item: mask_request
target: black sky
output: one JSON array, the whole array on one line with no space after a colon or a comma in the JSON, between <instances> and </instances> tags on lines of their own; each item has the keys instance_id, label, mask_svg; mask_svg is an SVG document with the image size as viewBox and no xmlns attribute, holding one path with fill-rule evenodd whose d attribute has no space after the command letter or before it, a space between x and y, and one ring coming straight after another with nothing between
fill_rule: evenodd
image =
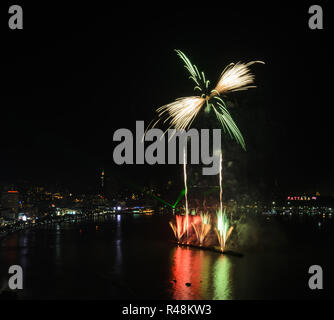
<instances>
[{"instance_id":1,"label":"black sky","mask_svg":"<svg viewBox=\"0 0 334 320\"><path fill-rule=\"evenodd\" d=\"M264 66L256 65L252 69L256 76L257 89L233 95L239 106L231 111L245 137L248 151L241 155L247 164L245 171L250 183L268 190L278 188L283 192L316 192L334 194L332 162L332 82L330 78L333 70L330 30L330 6L321 3L324 13L324 30L312 30L308 29L308 4L271 4L227 5L222 1L217 4L207 2L186 7L171 2L154 7L143 4L108 7L104 4L95 2L75 8L67 5L44 3L40 7L24 1L24 30L9 31L7 25L8 16L6 6L1 7L1 26L2 40L0 70L1 125L0 130L0 180L24 178L51 182L59 180L74 186L94 183L101 167L108 168L110 175L125 175L134 181L153 176L164 179L175 174L175 167L118 167L112 164L113 134L117 128L134 128L136 120L151 121L156 108L179 97L192 94L192 86L181 63L173 50L179 48L214 82L226 64L237 61L262 60L266 62Z\"/></svg>"}]
</instances>

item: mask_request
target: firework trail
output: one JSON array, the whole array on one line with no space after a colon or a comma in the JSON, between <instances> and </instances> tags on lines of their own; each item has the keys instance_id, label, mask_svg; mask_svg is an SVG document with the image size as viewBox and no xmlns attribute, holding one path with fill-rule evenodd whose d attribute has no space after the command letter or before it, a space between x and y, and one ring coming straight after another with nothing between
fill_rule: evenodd
<instances>
[{"instance_id":1,"label":"firework trail","mask_svg":"<svg viewBox=\"0 0 334 320\"><path fill-rule=\"evenodd\" d=\"M222 180L222 150L220 153L220 163L219 178L220 194L220 210L222 213L223 209L223 197Z\"/></svg>"},{"instance_id":2,"label":"firework trail","mask_svg":"<svg viewBox=\"0 0 334 320\"><path fill-rule=\"evenodd\" d=\"M187 241L188 243L189 230L188 232L189 228L188 213L189 212L188 203L188 193L187 180L186 163L187 159L186 158L186 145L184 148L184 155L183 159L184 165L183 167L184 171L184 176L185 194L185 204L186 222L187 237Z\"/></svg>"},{"instance_id":3,"label":"firework trail","mask_svg":"<svg viewBox=\"0 0 334 320\"><path fill-rule=\"evenodd\" d=\"M189 233L189 216L188 197L187 176L186 164L187 160L186 153L186 145L184 149L183 162L183 170L184 178L185 194L184 192L185 200L185 217L180 216L176 215L176 221L175 225L174 223L170 221L170 225L178 242L180 242L183 235L186 233L187 244L188 243Z\"/></svg>"},{"instance_id":4,"label":"firework trail","mask_svg":"<svg viewBox=\"0 0 334 320\"><path fill-rule=\"evenodd\" d=\"M164 132L173 127L177 130L187 130L190 126L204 105L206 105L205 111L209 111L212 109L223 128L225 133L227 132L233 140L234 138L245 150L245 143L241 133L231 116L224 101L220 96L231 92L245 90L256 87L251 85L254 81L254 75L250 73L249 66L255 63L264 63L261 61L252 61L246 64L241 62L229 64L222 72L216 86L213 90L209 91L209 87L210 81L205 78L204 72L199 72L196 66L191 63L184 53L179 50L175 50L185 64L185 67L190 74L189 78L195 82L194 91L199 91L201 96L194 96L178 98L173 102L158 108L156 111L158 114L158 118L151 127L153 128L161 121L168 124L168 129Z\"/></svg>"},{"instance_id":5,"label":"firework trail","mask_svg":"<svg viewBox=\"0 0 334 320\"><path fill-rule=\"evenodd\" d=\"M223 200L222 178L222 152L220 152L220 170L219 175L220 197L220 209L217 213L217 224L216 231L221 250L222 252L225 247L226 242L231 233L233 229L233 226L229 227L228 219L226 215L226 209L225 207L223 212L223 204L222 200Z\"/></svg>"}]
</instances>

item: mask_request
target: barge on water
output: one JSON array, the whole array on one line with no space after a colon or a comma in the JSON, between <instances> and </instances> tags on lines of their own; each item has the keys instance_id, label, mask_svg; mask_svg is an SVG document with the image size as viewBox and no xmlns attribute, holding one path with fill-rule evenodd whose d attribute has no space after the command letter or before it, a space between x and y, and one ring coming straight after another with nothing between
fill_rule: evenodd
<instances>
[{"instance_id":1,"label":"barge on water","mask_svg":"<svg viewBox=\"0 0 334 320\"><path fill-rule=\"evenodd\" d=\"M241 257L240 258L244 256L242 253L238 253L233 251L227 250L223 250L223 252L219 246L209 246L211 247L197 245L193 244L185 243L181 242L173 241L173 243L178 245L179 246L189 247L199 249L216 252L221 254L233 256L237 257Z\"/></svg>"}]
</instances>

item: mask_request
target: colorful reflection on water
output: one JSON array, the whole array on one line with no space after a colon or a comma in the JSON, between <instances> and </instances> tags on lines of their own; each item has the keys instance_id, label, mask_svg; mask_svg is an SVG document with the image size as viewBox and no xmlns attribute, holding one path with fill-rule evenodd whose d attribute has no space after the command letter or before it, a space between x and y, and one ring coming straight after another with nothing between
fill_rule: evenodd
<instances>
[{"instance_id":1,"label":"colorful reflection on water","mask_svg":"<svg viewBox=\"0 0 334 320\"><path fill-rule=\"evenodd\" d=\"M213 289L214 295L213 299L218 300L231 299L231 263L230 259L226 256L220 255L217 259L213 266Z\"/></svg>"},{"instance_id":2,"label":"colorful reflection on water","mask_svg":"<svg viewBox=\"0 0 334 320\"><path fill-rule=\"evenodd\" d=\"M170 279L171 287L171 293L172 299L180 300L195 299L216 299L218 300L233 299L232 290L232 266L231 257L219 254L213 254L209 251L200 250L184 247L176 247L172 252L172 263Z\"/></svg>"}]
</instances>

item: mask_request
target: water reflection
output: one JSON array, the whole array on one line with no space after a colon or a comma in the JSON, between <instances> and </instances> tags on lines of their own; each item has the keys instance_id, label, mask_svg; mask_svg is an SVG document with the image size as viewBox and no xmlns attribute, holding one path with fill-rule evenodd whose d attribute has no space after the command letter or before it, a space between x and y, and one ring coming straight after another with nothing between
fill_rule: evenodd
<instances>
[{"instance_id":1,"label":"water reflection","mask_svg":"<svg viewBox=\"0 0 334 320\"><path fill-rule=\"evenodd\" d=\"M7 240L6 238L5 247L7 247L7 251L3 251L7 253L7 262L8 260L10 264L17 264L18 250L17 251L19 244L19 239L18 233L14 233L10 238L9 236Z\"/></svg>"},{"instance_id":2,"label":"water reflection","mask_svg":"<svg viewBox=\"0 0 334 320\"><path fill-rule=\"evenodd\" d=\"M177 300L198 299L219 299L217 300L233 299L232 294L231 276L232 267L231 258L213 252L181 247L177 247L172 251L171 282L171 291L172 298Z\"/></svg>"},{"instance_id":3,"label":"water reflection","mask_svg":"<svg viewBox=\"0 0 334 320\"><path fill-rule=\"evenodd\" d=\"M152 231L158 240L161 235L160 221L157 220L157 228L153 228L149 221L142 225L138 219L158 219L153 217L141 217L135 219L131 216L115 215L105 224L101 224L96 231L96 222L73 225L63 225L43 226L39 228L11 234L0 243L0 288L4 279L6 285L8 278L8 266L18 264L24 268L24 290L19 294L24 298L47 298L57 299L97 297L119 298L178 299L232 299L238 294L234 278L240 282L240 259L229 256L224 256L214 252L175 246L166 241L159 241L153 244L150 238L146 237L146 232ZM82 228L83 235L77 231ZM48 279L47 283L42 279Z\"/></svg>"},{"instance_id":4,"label":"water reflection","mask_svg":"<svg viewBox=\"0 0 334 320\"><path fill-rule=\"evenodd\" d=\"M58 263L61 259L61 231L60 226L61 225L57 224L56 229L55 246L55 250L56 260Z\"/></svg>"},{"instance_id":5,"label":"water reflection","mask_svg":"<svg viewBox=\"0 0 334 320\"><path fill-rule=\"evenodd\" d=\"M194 270L191 265L192 255L192 251L186 248L177 247L174 252L173 257L172 276L172 280L174 283L173 299L182 300L192 299L192 296L198 294L198 284L196 283L191 283L191 279L192 272L191 274L190 270ZM186 283L190 283L192 284L192 288L186 286Z\"/></svg>"},{"instance_id":6,"label":"water reflection","mask_svg":"<svg viewBox=\"0 0 334 320\"><path fill-rule=\"evenodd\" d=\"M213 284L213 289L214 295L213 299L217 300L221 300L232 299L231 294L231 287L232 289L231 280L231 263L230 259L226 256L220 255L217 259L213 267L213 275L214 279Z\"/></svg>"},{"instance_id":7,"label":"water reflection","mask_svg":"<svg viewBox=\"0 0 334 320\"><path fill-rule=\"evenodd\" d=\"M28 242L29 242L27 233L25 232L22 237L20 243L21 250L20 259L20 264L21 266L24 270L27 269L28 265L27 254L28 256Z\"/></svg>"},{"instance_id":8,"label":"water reflection","mask_svg":"<svg viewBox=\"0 0 334 320\"><path fill-rule=\"evenodd\" d=\"M122 243L121 239L122 235L121 216L120 213L119 215L117 215L116 234L116 260L115 269L118 274L121 274L122 270L122 263L123 259L122 254Z\"/></svg>"}]
</instances>

